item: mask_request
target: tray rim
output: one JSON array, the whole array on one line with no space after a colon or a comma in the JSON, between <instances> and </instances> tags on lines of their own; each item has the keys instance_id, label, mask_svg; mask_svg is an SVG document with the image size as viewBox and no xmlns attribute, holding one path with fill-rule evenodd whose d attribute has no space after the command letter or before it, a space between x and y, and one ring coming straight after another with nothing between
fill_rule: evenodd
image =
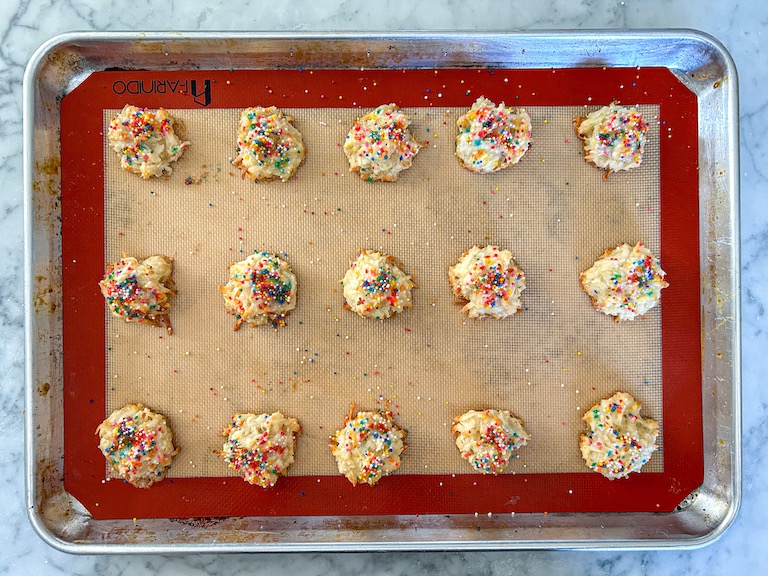
<instances>
[{"instance_id":1,"label":"tray rim","mask_svg":"<svg viewBox=\"0 0 768 576\"><path fill-rule=\"evenodd\" d=\"M717 39L705 33L686 29L632 30L472 31L433 32L423 31L389 33L371 32L145 32L72 32L55 36L40 46L30 59L24 75L23 92L24 149L23 158L24 180L24 226L25 375L25 490L27 514L34 529L46 543L62 551L72 553L156 553L171 552L302 551L473 550L526 549L587 549L600 550L664 548L684 549L701 547L718 539L733 522L741 504L741 370L740 297L740 263L738 141L738 84L735 64L725 48ZM374 41L389 40L397 42L437 40L455 41L468 39L505 40L607 41L611 39L653 42L664 39L683 39L704 44L721 59L729 82L725 107L731 124L727 134L728 150L728 194L732 209L727 225L732 234L730 284L734 296L731 335L732 366L731 370L732 434L731 475L732 501L717 525L705 534L689 539L621 539L617 540L555 539L522 541L506 540L456 540L364 542L348 542L345 546L335 542L271 543L267 542L158 544L77 543L60 537L46 524L37 505L39 490L35 468L36 456L33 439L35 431L34 342L34 245L35 239L33 182L35 165L33 125L35 116L36 75L48 56L63 47L80 42L162 42L227 40L258 41Z\"/></svg>"}]
</instances>

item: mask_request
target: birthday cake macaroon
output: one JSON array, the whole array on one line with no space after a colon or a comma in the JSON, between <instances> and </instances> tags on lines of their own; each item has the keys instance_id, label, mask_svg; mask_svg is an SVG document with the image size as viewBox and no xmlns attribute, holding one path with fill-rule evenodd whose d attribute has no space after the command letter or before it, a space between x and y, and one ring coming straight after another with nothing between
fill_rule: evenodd
<instances>
[{"instance_id":1,"label":"birthday cake macaroon","mask_svg":"<svg viewBox=\"0 0 768 576\"><path fill-rule=\"evenodd\" d=\"M378 107L357 119L347 135L343 148L350 165L350 170L359 174L362 179L369 181L395 181L401 172L411 166L413 159L420 150L420 145L409 131L410 119L396 104L386 104Z\"/></svg>"},{"instance_id":2,"label":"birthday cake macaroon","mask_svg":"<svg viewBox=\"0 0 768 576\"><path fill-rule=\"evenodd\" d=\"M522 421L514 417L506 410L485 409L481 411L471 410L455 418L451 431L456 435L455 443L462 456L475 470L484 474L498 474L504 472L513 456L514 451L527 444L529 438Z\"/></svg>"},{"instance_id":3,"label":"birthday cake macaroon","mask_svg":"<svg viewBox=\"0 0 768 576\"><path fill-rule=\"evenodd\" d=\"M105 276L99 283L101 291L112 314L129 322L135 322L159 327L164 326L170 335L172 331L169 313L171 307L170 296L174 294L176 289L172 278L173 270L173 258L161 255L151 256L142 261L126 254L121 260L107 264Z\"/></svg>"},{"instance_id":4,"label":"birthday cake macaroon","mask_svg":"<svg viewBox=\"0 0 768 576\"><path fill-rule=\"evenodd\" d=\"M412 291L416 286L411 277L401 270L396 260L392 256L376 251L362 250L351 264L341 281L346 307L364 318L386 319L412 306Z\"/></svg>"},{"instance_id":5,"label":"birthday cake macaroon","mask_svg":"<svg viewBox=\"0 0 768 576\"><path fill-rule=\"evenodd\" d=\"M107 462L117 475L133 486L140 488L148 488L165 477L166 473L179 449L174 446L173 433L164 416L153 411L140 403L127 405L111 413L98 427L96 432L99 437L99 448Z\"/></svg>"},{"instance_id":6,"label":"birthday cake macaroon","mask_svg":"<svg viewBox=\"0 0 768 576\"><path fill-rule=\"evenodd\" d=\"M658 422L652 419L640 417L641 404L626 392L618 392L609 398L602 400L585 413L582 419L589 426L590 430L580 435L579 447L586 465L589 469L598 472L610 480L628 477L629 473L638 472L650 459L653 452L657 450Z\"/></svg>"},{"instance_id":7,"label":"birthday cake macaroon","mask_svg":"<svg viewBox=\"0 0 768 576\"><path fill-rule=\"evenodd\" d=\"M144 180L172 172L171 164L179 159L190 143L179 138L173 129L174 119L163 107L156 110L129 105L125 105L121 112L110 121L107 135L110 147L120 156L120 165L125 170L140 175Z\"/></svg>"},{"instance_id":8,"label":"birthday cake macaroon","mask_svg":"<svg viewBox=\"0 0 768 576\"><path fill-rule=\"evenodd\" d=\"M641 242L633 246L624 243L614 248L606 249L592 267L582 273L579 278L584 291L589 295L596 310L613 317L616 322L631 320L643 315L659 303L661 296L661 290L669 285L664 278L666 274L661 268L659 262Z\"/></svg>"},{"instance_id":9,"label":"birthday cake macaroon","mask_svg":"<svg viewBox=\"0 0 768 576\"><path fill-rule=\"evenodd\" d=\"M574 126L583 143L584 160L605 171L606 178L612 173L632 170L642 163L648 126L642 115L634 108L621 107L614 102L589 114L585 117L574 118Z\"/></svg>"},{"instance_id":10,"label":"birthday cake macaroon","mask_svg":"<svg viewBox=\"0 0 768 576\"><path fill-rule=\"evenodd\" d=\"M236 317L235 332L244 324L255 327L267 324L274 326L285 326L285 318L296 306L297 280L288 263L274 254L266 252L256 252L244 260L229 265L229 282L220 288L224 298L226 311Z\"/></svg>"},{"instance_id":11,"label":"birthday cake macaroon","mask_svg":"<svg viewBox=\"0 0 768 576\"><path fill-rule=\"evenodd\" d=\"M274 486L279 477L286 474L294 459L297 437L301 432L301 427L296 419L287 417L278 411L270 414L237 413L233 416L230 424L221 434L227 438L221 451L215 452L248 483L266 488Z\"/></svg>"},{"instance_id":12,"label":"birthday cake macaroon","mask_svg":"<svg viewBox=\"0 0 768 576\"><path fill-rule=\"evenodd\" d=\"M471 318L477 319L487 317L503 319L513 315L522 309L521 293L525 288L525 275L513 258L511 252L492 245L483 247L475 246L466 251L455 265L450 267L448 273L449 279L454 295L467 303L462 309Z\"/></svg>"},{"instance_id":13,"label":"birthday cake macaroon","mask_svg":"<svg viewBox=\"0 0 768 576\"><path fill-rule=\"evenodd\" d=\"M531 145L531 118L523 108L515 112L505 107L503 102L498 106L490 100L482 96L477 99L468 112L457 120L458 133L456 139L456 155L461 165L468 170L479 173L490 173L506 168L519 162Z\"/></svg>"},{"instance_id":14,"label":"birthday cake macaroon","mask_svg":"<svg viewBox=\"0 0 768 576\"><path fill-rule=\"evenodd\" d=\"M391 411L387 410L366 411L360 412L353 416L354 408L353 404L343 426L331 439L331 448L340 472L354 485L361 483L373 486L383 477L397 470L401 464L401 456L407 447L403 441L407 433L396 425Z\"/></svg>"},{"instance_id":15,"label":"birthday cake macaroon","mask_svg":"<svg viewBox=\"0 0 768 576\"><path fill-rule=\"evenodd\" d=\"M290 179L306 157L306 153L302 135L292 124L293 118L284 114L281 110L275 107L252 107L244 110L241 115L237 137L236 155L231 164L240 169L242 177L257 181L265 181L279 179L284 182Z\"/></svg>"}]
</instances>

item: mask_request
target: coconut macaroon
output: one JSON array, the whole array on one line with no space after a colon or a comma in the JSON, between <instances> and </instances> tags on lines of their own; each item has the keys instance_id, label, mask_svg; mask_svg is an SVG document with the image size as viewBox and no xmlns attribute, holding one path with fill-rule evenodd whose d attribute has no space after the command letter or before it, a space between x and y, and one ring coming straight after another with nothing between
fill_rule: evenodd
<instances>
[{"instance_id":1,"label":"coconut macaroon","mask_svg":"<svg viewBox=\"0 0 768 576\"><path fill-rule=\"evenodd\" d=\"M455 296L467 301L461 312L467 312L469 318L491 317L501 319L513 315L522 308L521 293L525 288L525 275L514 260L510 251L489 245L484 247L475 246L466 251L455 265L449 268L448 277Z\"/></svg>"},{"instance_id":2,"label":"coconut macaroon","mask_svg":"<svg viewBox=\"0 0 768 576\"><path fill-rule=\"evenodd\" d=\"M387 410L360 412L353 418L354 405L353 405L342 429L338 430L332 438L330 445L337 462L339 471L355 486L358 482L374 485L384 476L388 475L398 469L401 463L401 455L407 448L403 441L408 433L396 426L391 411Z\"/></svg>"},{"instance_id":3,"label":"coconut macaroon","mask_svg":"<svg viewBox=\"0 0 768 576\"><path fill-rule=\"evenodd\" d=\"M163 415L155 413L141 403L127 405L113 412L98 426L96 433L100 438L99 447L105 458L116 474L137 488L148 488L165 477L166 473L179 449L174 446L172 431Z\"/></svg>"},{"instance_id":4,"label":"coconut macaroon","mask_svg":"<svg viewBox=\"0 0 768 576\"><path fill-rule=\"evenodd\" d=\"M481 96L476 101L467 113L458 119L457 124L459 132L456 138L456 155L461 165L471 171L481 173L495 172L519 162L531 145L531 118L524 109L519 109L517 113L505 107L503 102L497 107L493 101Z\"/></svg>"},{"instance_id":5,"label":"coconut macaroon","mask_svg":"<svg viewBox=\"0 0 768 576\"><path fill-rule=\"evenodd\" d=\"M664 279L666 274L661 268L658 261L641 242L633 246L624 243L614 248L606 249L592 267L580 275L581 286L590 297L595 309L613 317L615 321L632 320L638 316L642 316L659 302L662 289L669 285Z\"/></svg>"},{"instance_id":6,"label":"coconut macaroon","mask_svg":"<svg viewBox=\"0 0 768 576\"><path fill-rule=\"evenodd\" d=\"M107 264L105 276L99 283L101 291L112 314L127 321L166 327L168 334L172 334L169 312L171 307L170 297L176 290L172 277L173 269L173 258L161 255L153 255L142 261L125 254L121 260Z\"/></svg>"},{"instance_id":7,"label":"coconut macaroon","mask_svg":"<svg viewBox=\"0 0 768 576\"><path fill-rule=\"evenodd\" d=\"M246 482L266 488L274 486L280 476L286 474L289 467L293 463L297 437L303 430L296 419L286 417L278 411L271 414L238 413L233 416L230 424L221 434L227 438L221 451L214 452L224 459L232 469L242 476Z\"/></svg>"},{"instance_id":8,"label":"coconut macaroon","mask_svg":"<svg viewBox=\"0 0 768 576\"><path fill-rule=\"evenodd\" d=\"M263 181L273 180L278 178L285 182L293 175L306 156L302 135L292 124L293 118L286 115L276 107L251 107L242 112L237 138L236 156L232 162L233 166L240 167L242 178L248 177L252 180Z\"/></svg>"},{"instance_id":9,"label":"coconut macaroon","mask_svg":"<svg viewBox=\"0 0 768 576\"><path fill-rule=\"evenodd\" d=\"M174 120L163 107L156 110L126 105L122 111L111 120L108 130L108 141L113 150L120 156L121 167L125 170L138 174L144 179L172 172L171 163L179 159L191 142L183 141L175 134L173 126Z\"/></svg>"},{"instance_id":10,"label":"coconut macaroon","mask_svg":"<svg viewBox=\"0 0 768 576\"><path fill-rule=\"evenodd\" d=\"M578 135L583 142L585 160L604 170L606 179L611 173L630 170L639 166L642 161L648 126L643 117L635 108L620 107L615 102L591 113L585 117L574 118L574 126Z\"/></svg>"},{"instance_id":11,"label":"coconut macaroon","mask_svg":"<svg viewBox=\"0 0 768 576\"><path fill-rule=\"evenodd\" d=\"M396 181L399 173L411 166L413 159L420 149L420 145L414 138L408 128L411 120L394 103L380 106L357 119L347 135L344 146L344 151L347 156L351 171L359 173L362 179L369 181Z\"/></svg>"},{"instance_id":12,"label":"coconut macaroon","mask_svg":"<svg viewBox=\"0 0 768 576\"><path fill-rule=\"evenodd\" d=\"M629 393L618 392L609 398L602 400L585 413L581 419L589 425L591 431L581 434L579 444L586 466L610 479L624 478L633 472L638 472L649 460L657 447L655 442L658 435L658 421L640 416L641 405Z\"/></svg>"},{"instance_id":13,"label":"coconut macaroon","mask_svg":"<svg viewBox=\"0 0 768 576\"><path fill-rule=\"evenodd\" d=\"M412 306L412 289L417 287L411 277L402 271L393 257L376 251L362 250L352 263L341 281L345 302L345 306L364 318L386 319Z\"/></svg>"},{"instance_id":14,"label":"coconut macaroon","mask_svg":"<svg viewBox=\"0 0 768 576\"><path fill-rule=\"evenodd\" d=\"M268 252L257 252L245 259L229 266L229 282L220 288L224 298L227 312L236 316L235 331L239 330L244 322L254 327L270 323L274 326L285 326L285 319L288 313L296 307L297 281L288 263L284 260Z\"/></svg>"},{"instance_id":15,"label":"coconut macaroon","mask_svg":"<svg viewBox=\"0 0 768 576\"><path fill-rule=\"evenodd\" d=\"M512 456L513 451L523 446L528 442L529 438L522 421L514 417L506 410L485 409L481 411L471 410L455 418L451 431L456 435L456 445L460 452L462 457L468 461L474 469L485 474L498 474L504 472Z\"/></svg>"}]
</instances>

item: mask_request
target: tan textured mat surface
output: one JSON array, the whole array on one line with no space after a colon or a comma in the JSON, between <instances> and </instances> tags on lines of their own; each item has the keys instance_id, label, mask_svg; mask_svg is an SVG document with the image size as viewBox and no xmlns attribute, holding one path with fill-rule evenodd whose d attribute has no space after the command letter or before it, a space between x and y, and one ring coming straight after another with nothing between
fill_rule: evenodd
<instances>
[{"instance_id":1,"label":"tan textured mat surface","mask_svg":"<svg viewBox=\"0 0 768 576\"><path fill-rule=\"evenodd\" d=\"M341 144L359 109L288 109L307 146L307 159L292 181L256 184L243 180L230 164L240 110L171 110L192 144L169 177L145 181L120 169L117 155L105 146L106 255L116 260L125 252L140 257L158 253L175 255L177 292L171 316L175 334L107 318L107 411L139 400L168 416L182 450L170 472L171 477L228 475L228 467L211 453L223 443L218 434L235 411L279 411L298 418L304 429L291 475L337 474L327 439L341 425L352 401L362 410L389 405L409 436L401 474L469 473L450 436L451 418L469 409L506 408L524 420L532 439L510 466L510 472L586 472L578 447L581 415L593 404L621 388L643 402L643 414L661 420L661 307L652 310L645 319L619 324L593 310L577 278L608 247L642 240L659 256L659 182L657 106L641 106L651 128L644 162L637 170L603 180L602 172L584 162L570 122L584 107L530 107L534 144L518 165L492 175L477 175L460 168L454 156L455 121L466 109L407 108L416 138L428 142L396 183L367 183L349 171ZM257 249L283 254L298 277L298 305L283 328L260 327L233 332L234 318L226 314L218 287L227 281L227 264L244 258ZM461 314L448 286L447 269L471 245L489 243L511 250L526 275L525 312L504 320L471 321ZM359 248L380 249L395 256L418 282L413 308L388 321L365 320L344 309L339 281ZM658 472L664 463L658 453L644 469ZM117 109L104 112L105 128Z\"/></svg>"}]
</instances>

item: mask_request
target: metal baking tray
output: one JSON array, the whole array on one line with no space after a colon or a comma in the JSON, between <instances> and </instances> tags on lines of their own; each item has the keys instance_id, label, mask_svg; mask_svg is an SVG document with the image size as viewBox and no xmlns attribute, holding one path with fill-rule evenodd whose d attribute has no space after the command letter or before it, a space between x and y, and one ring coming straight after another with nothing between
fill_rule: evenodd
<instances>
[{"instance_id":1,"label":"metal baking tray","mask_svg":"<svg viewBox=\"0 0 768 576\"><path fill-rule=\"evenodd\" d=\"M741 497L740 312L738 204L738 91L735 64L717 40L696 31L668 31L480 33L321 34L217 33L81 33L60 35L41 46L31 59L24 78L26 433L26 503L31 523L46 543L70 553L106 553L280 551L475 550L583 548L600 549L677 548L703 546L719 537L737 515ZM113 68L155 70L318 68L420 68L443 67L569 68L594 67L666 67L698 97L699 180L704 468L704 483L671 513L530 513L501 516L455 515L324 517L235 517L182 519L95 520L63 489L63 398L60 188L60 100L93 72Z\"/></svg>"}]
</instances>

